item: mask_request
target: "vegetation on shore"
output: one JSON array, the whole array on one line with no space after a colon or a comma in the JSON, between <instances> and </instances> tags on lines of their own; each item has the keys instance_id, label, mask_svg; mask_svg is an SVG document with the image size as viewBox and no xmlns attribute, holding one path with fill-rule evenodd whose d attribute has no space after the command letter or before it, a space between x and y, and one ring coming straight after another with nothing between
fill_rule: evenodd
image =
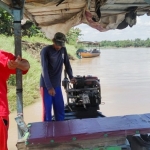
<instances>
[{"instance_id":1,"label":"vegetation on shore","mask_svg":"<svg viewBox=\"0 0 150 150\"><path fill-rule=\"evenodd\" d=\"M43 47L47 45L52 44L52 41L46 38L38 37L37 36L31 37L30 38L26 36L21 39L24 41L29 45L31 44L32 45L30 50L29 48L28 50L29 52L33 50L38 51L36 52L39 56L39 53L42 48ZM76 55L76 51L77 49L75 45L66 44L66 48L68 53L72 59L76 59L77 58ZM23 43L23 49L25 48ZM38 47L39 45L39 48L36 47ZM34 45L35 47L33 47Z\"/></svg>"},{"instance_id":2,"label":"vegetation on shore","mask_svg":"<svg viewBox=\"0 0 150 150\"><path fill-rule=\"evenodd\" d=\"M23 85L24 89L23 92L24 106L26 106L36 101L39 96L40 96L39 83L41 70L40 59L39 54L40 56L40 51L43 47L47 45L52 44L52 41L46 38L44 34L41 32L39 27L38 27L33 23L29 21L28 21L23 25L21 26L22 38L22 46L23 52L22 56L28 60L29 60L31 67L29 71L26 75L23 76ZM13 17L6 11L0 8L0 49L1 49L14 53L14 40L13 21ZM80 35L81 30L77 28L73 28L67 33L66 38L67 36L67 42L66 47L70 58L75 59L76 59L76 50L77 50L76 46L76 42L78 38ZM16 89L15 85L16 79L15 75L11 75L8 81L8 95L10 111L12 111L16 109Z\"/></svg>"},{"instance_id":3,"label":"vegetation on shore","mask_svg":"<svg viewBox=\"0 0 150 150\"><path fill-rule=\"evenodd\" d=\"M45 36L35 24L29 21L28 21L23 25L22 26L22 31L21 29L22 35L22 40L25 41L26 46L22 44L22 49L24 50L22 56L28 60L29 60L31 67L29 71L26 76L25 74L23 77L23 88L24 86L23 92L24 106L26 106L36 101L39 97L40 95L39 84L41 69L40 61L39 59L40 51L43 47L47 45L52 44L52 41L46 38ZM11 15L6 11L0 8L0 49L1 49L14 53L14 42L13 19ZM66 35L68 42L66 45L67 50L72 59L76 59L76 42L78 38L80 35L80 29L76 28L72 28ZM16 79L15 75L11 75L8 81L8 95L10 111L12 111L16 109L16 89L15 85Z\"/></svg>"},{"instance_id":4,"label":"vegetation on shore","mask_svg":"<svg viewBox=\"0 0 150 150\"><path fill-rule=\"evenodd\" d=\"M37 98L39 98L39 83L41 68L40 69L40 64L37 60L32 57L32 55L23 51L22 56L28 60L29 60L31 67L28 73L28 74L23 76L23 88L24 86L23 92L24 106L26 106L36 101ZM16 92L15 81L15 77L16 76L12 75L9 80L8 83L8 93L9 105L10 111L12 111L16 109ZM0 35L0 49L6 50L6 51L14 53L14 41L13 37L8 37Z\"/></svg>"},{"instance_id":5,"label":"vegetation on shore","mask_svg":"<svg viewBox=\"0 0 150 150\"><path fill-rule=\"evenodd\" d=\"M23 94L24 106L26 106L35 102L40 96L40 92L39 83L41 71L41 66L39 60L35 57L36 56L28 51L23 50L22 57L27 58L25 59L29 60L31 66L29 72L25 75L23 77ZM11 112L15 110L16 110L16 91L15 82L16 84L15 77L16 79L15 75L11 75L9 80L8 81L8 91L9 107ZM14 53L14 37L2 35L0 35L0 49L10 52ZM40 37L33 37L29 38L27 37L23 37L22 39L23 41L27 41L31 43L39 43L39 42L49 45L47 44L51 44L51 41L47 39ZM75 46L66 44L68 45L66 45L69 54L75 56L76 49ZM38 53L37 55L40 53L38 52L36 53Z\"/></svg>"}]
</instances>

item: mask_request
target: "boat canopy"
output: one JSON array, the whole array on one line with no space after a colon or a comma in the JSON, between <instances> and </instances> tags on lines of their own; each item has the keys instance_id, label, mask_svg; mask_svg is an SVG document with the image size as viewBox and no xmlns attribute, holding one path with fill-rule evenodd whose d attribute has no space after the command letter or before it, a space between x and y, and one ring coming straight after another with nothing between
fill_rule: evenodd
<instances>
[{"instance_id":1,"label":"boat canopy","mask_svg":"<svg viewBox=\"0 0 150 150\"><path fill-rule=\"evenodd\" d=\"M96 50L100 49L100 42L96 42L86 41L80 41L79 40L78 45L82 45L79 47L85 47L83 48L89 51L93 51L95 48Z\"/></svg>"},{"instance_id":2,"label":"boat canopy","mask_svg":"<svg viewBox=\"0 0 150 150\"><path fill-rule=\"evenodd\" d=\"M137 16L140 16L145 14L150 15L150 0L39 0L27 0L25 1L24 10L24 18L22 22L23 24L26 20L30 20L32 21L38 26L39 26L48 38L52 39L55 33L59 31L60 32L67 33L71 27L73 27L82 23L84 23L95 29L99 30L100 32L104 32L109 30L118 29L123 29L129 26L130 27L134 26L136 24ZM20 4L18 0L2 0L0 5L4 3L10 7L13 7L13 2L18 3L18 7Z\"/></svg>"}]
</instances>

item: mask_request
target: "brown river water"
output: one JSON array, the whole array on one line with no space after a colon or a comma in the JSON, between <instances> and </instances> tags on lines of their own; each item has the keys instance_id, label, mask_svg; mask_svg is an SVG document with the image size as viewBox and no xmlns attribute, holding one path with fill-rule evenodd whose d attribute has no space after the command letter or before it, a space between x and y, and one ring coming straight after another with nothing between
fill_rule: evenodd
<instances>
[{"instance_id":1,"label":"brown river water","mask_svg":"<svg viewBox=\"0 0 150 150\"><path fill-rule=\"evenodd\" d=\"M100 107L102 113L107 116L117 116L122 115L135 114L150 113L150 49L146 48L128 48L124 49L101 49L101 54L99 57L70 61L73 69L74 75L90 75L97 76L100 80L101 86L102 100L102 104ZM42 117L42 110L41 99L39 101L29 106L24 108L24 118L26 123L41 121ZM17 139L17 133L16 122L13 120L16 116L16 112L10 113L10 122L9 135L8 146L9 150L16 150L15 146ZM64 101L66 96L63 89L64 95Z\"/></svg>"}]
</instances>

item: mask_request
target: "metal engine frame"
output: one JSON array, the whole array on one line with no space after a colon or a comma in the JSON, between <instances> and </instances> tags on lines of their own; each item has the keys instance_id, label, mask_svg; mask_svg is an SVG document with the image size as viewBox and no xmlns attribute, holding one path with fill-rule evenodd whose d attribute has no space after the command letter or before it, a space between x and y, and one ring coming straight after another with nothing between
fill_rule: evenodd
<instances>
[{"instance_id":1,"label":"metal engine frame","mask_svg":"<svg viewBox=\"0 0 150 150\"><path fill-rule=\"evenodd\" d=\"M101 103L101 92L100 81L97 77L91 76L76 76L75 78L77 82L72 87L67 77L66 71L64 71L64 80L62 81L62 85L64 88L66 92L67 98L67 103L65 107L65 120L71 119L75 119L90 118L104 117L100 111L100 107L99 106Z\"/></svg>"}]
</instances>

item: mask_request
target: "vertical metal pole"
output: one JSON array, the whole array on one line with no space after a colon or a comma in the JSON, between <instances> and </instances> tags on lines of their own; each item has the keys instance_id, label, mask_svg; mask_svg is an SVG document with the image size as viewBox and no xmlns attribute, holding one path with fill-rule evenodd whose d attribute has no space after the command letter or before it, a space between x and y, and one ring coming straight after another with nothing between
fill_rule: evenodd
<instances>
[{"instance_id":1,"label":"vertical metal pole","mask_svg":"<svg viewBox=\"0 0 150 150\"><path fill-rule=\"evenodd\" d=\"M14 38L15 42L14 40L15 44L15 56L17 57L18 55L22 57L22 52L21 48L22 50L21 43L21 9L15 9L13 10L14 20ZM16 71L16 94L17 98L16 96L17 104L17 115L19 115L23 116L23 103L22 88L22 71L18 69ZM22 131L18 128L18 138L20 139L23 135Z\"/></svg>"},{"instance_id":2,"label":"vertical metal pole","mask_svg":"<svg viewBox=\"0 0 150 150\"><path fill-rule=\"evenodd\" d=\"M21 36L21 21L23 17L23 9L25 1L26 0L20 0L20 2L19 4L22 4L20 5L19 6L17 0L12 1L12 3L13 7L11 8L3 2L0 0L0 7L4 9L14 17L14 33L15 49L15 56L17 57L18 55L22 57ZM21 115L23 118L23 104L22 87L22 71L18 69L16 71L16 93L17 99L16 97L17 101L17 115ZM23 134L23 133L19 128L18 126L18 139L22 138Z\"/></svg>"}]
</instances>

